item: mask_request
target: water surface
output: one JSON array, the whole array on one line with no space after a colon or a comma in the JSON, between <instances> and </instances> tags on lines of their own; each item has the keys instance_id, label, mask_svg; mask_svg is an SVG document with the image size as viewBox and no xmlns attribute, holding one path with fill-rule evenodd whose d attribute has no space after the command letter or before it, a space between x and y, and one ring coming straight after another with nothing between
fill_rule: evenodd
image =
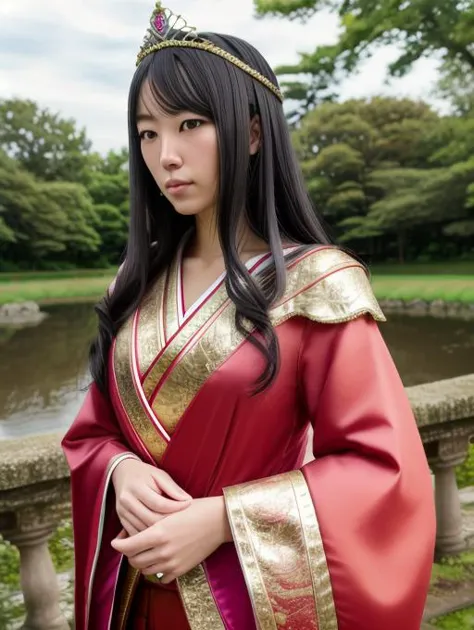
<instances>
[{"instance_id":1,"label":"water surface","mask_svg":"<svg viewBox=\"0 0 474 630\"><path fill-rule=\"evenodd\" d=\"M81 405L89 379L87 365L88 346L95 333L96 319L92 304L82 304L48 307L49 316L40 325L16 330L0 327L0 439L65 430L69 426ZM380 327L406 386L467 374L474 371L474 322L460 320L392 315L387 323Z\"/></svg>"}]
</instances>

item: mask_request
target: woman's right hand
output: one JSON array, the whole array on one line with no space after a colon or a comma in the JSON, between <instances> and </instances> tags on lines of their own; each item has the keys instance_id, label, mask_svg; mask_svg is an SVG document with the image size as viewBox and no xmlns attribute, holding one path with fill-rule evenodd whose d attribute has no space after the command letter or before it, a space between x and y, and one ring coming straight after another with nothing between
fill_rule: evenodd
<instances>
[{"instance_id":1,"label":"woman's right hand","mask_svg":"<svg viewBox=\"0 0 474 630\"><path fill-rule=\"evenodd\" d=\"M154 524L169 514L186 509L192 501L192 497L182 490L165 471L135 459L130 458L122 461L117 466L112 474L112 482L115 489L117 514L122 525L129 536L136 534Z\"/></svg>"}]
</instances>

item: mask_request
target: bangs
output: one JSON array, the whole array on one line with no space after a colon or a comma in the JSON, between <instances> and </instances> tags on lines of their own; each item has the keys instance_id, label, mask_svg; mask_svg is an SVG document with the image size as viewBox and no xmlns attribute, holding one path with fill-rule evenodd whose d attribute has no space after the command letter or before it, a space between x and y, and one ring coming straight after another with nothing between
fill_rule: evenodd
<instances>
[{"instance_id":1,"label":"bangs","mask_svg":"<svg viewBox=\"0 0 474 630\"><path fill-rule=\"evenodd\" d=\"M163 50L151 56L151 60L144 77L144 82L148 83L151 94L157 105L165 112L171 115L175 115L183 111L190 111L213 119L212 110L209 95L208 72L195 50L176 49L174 50Z\"/></svg>"}]
</instances>

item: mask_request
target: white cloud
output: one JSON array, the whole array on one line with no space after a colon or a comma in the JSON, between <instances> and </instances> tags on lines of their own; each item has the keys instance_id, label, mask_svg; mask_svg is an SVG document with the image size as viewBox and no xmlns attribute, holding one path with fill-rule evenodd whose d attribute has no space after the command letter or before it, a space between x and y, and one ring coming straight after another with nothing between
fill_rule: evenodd
<instances>
[{"instance_id":1,"label":"white cloud","mask_svg":"<svg viewBox=\"0 0 474 630\"><path fill-rule=\"evenodd\" d=\"M154 0L77 0L67 3L62 0L0 0L0 98L18 97L34 99L44 106L76 119L80 126L85 126L96 148L101 151L122 146L127 142L126 115L128 85L134 70L135 57L145 31ZM172 0L172 8L186 16L188 22L202 30L214 31L237 35L254 44L265 56L272 66L295 63L298 59L298 52L311 52L316 45L334 42L337 34L337 19L327 13L319 13L307 24L277 19L254 19L253 0ZM387 63L393 59L393 50L382 50L371 60L367 62L359 73L346 81L342 89L342 97L364 97L382 93L428 99L436 74L436 62L427 60L420 62L408 77L385 85Z\"/></svg>"}]
</instances>

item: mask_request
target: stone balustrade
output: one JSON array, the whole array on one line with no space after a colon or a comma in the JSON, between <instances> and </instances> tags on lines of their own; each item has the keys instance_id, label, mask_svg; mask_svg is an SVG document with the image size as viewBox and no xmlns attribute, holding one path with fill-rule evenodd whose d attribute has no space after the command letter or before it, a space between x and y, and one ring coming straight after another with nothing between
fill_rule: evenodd
<instances>
[{"instance_id":1,"label":"stone balustrade","mask_svg":"<svg viewBox=\"0 0 474 630\"><path fill-rule=\"evenodd\" d=\"M69 472L60 447L60 436L52 435L15 440L0 441L0 534L20 550L20 577L27 613L23 628L27 630L66 630L69 626L59 607L59 588L47 543L58 524L69 514ZM408 388L407 392L414 411L430 465L435 477L435 491L437 518L437 554L442 555L454 554L466 548L462 527L462 515L454 468L465 460L468 450L469 439L474 436L474 374L466 376Z\"/></svg>"}]
</instances>

